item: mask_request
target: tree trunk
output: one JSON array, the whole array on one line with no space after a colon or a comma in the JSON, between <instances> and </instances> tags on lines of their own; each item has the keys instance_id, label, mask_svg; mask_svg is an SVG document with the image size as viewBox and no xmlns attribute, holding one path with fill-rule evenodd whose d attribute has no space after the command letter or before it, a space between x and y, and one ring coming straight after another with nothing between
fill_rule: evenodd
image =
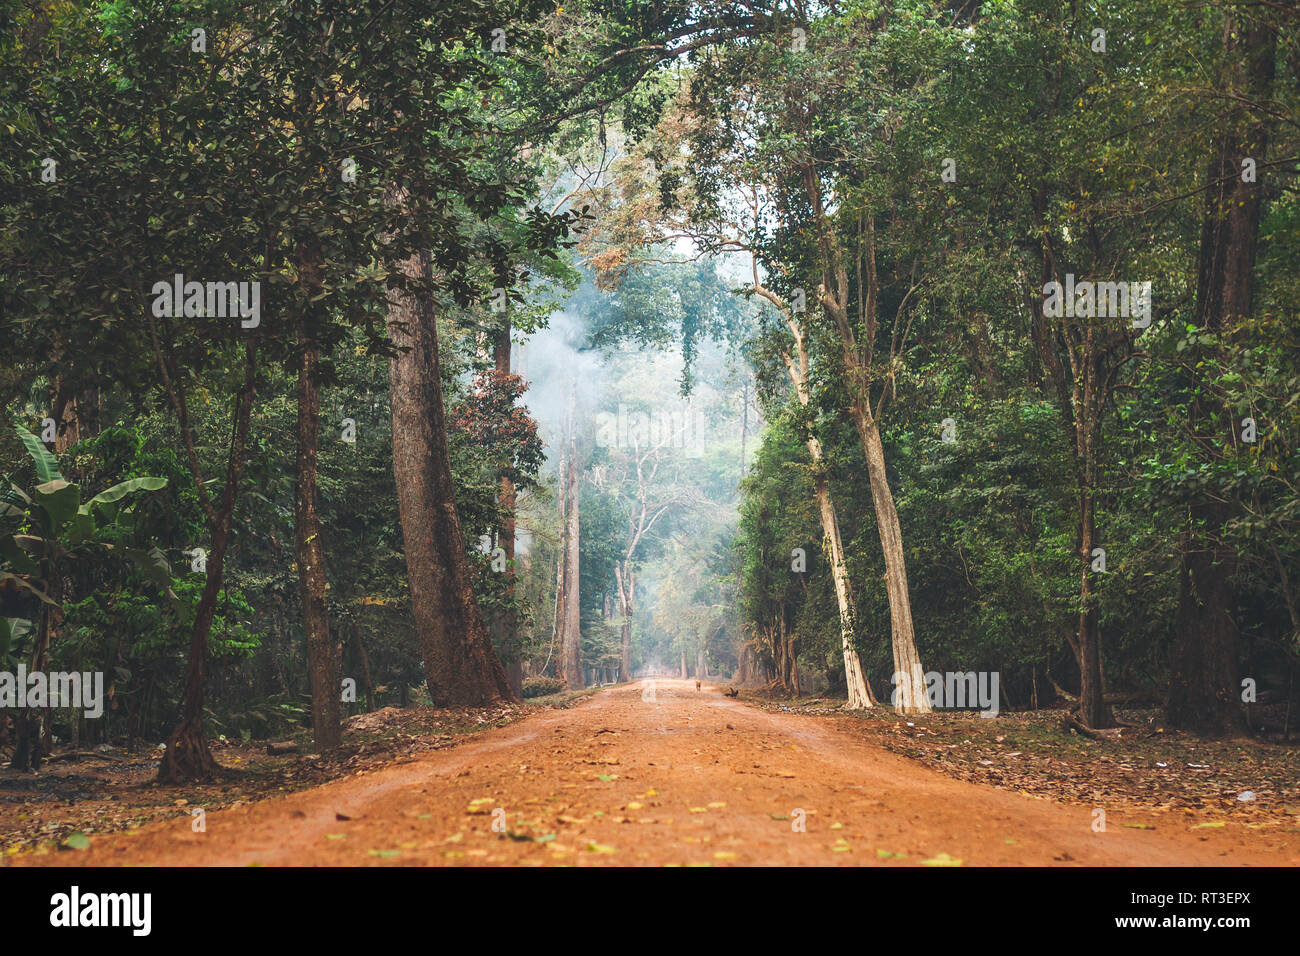
<instances>
[{"instance_id":1,"label":"tree trunk","mask_svg":"<svg viewBox=\"0 0 1300 956\"><path fill-rule=\"evenodd\" d=\"M354 622L352 626L352 637L364 683L366 696L366 709L368 713L375 709L375 698L372 673L368 653L361 635L361 628L359 622Z\"/></svg>"},{"instance_id":2,"label":"tree trunk","mask_svg":"<svg viewBox=\"0 0 1300 956\"><path fill-rule=\"evenodd\" d=\"M580 544L579 474L577 456L576 422L574 418L574 406L576 402L576 386L571 398L568 463L566 487L565 546L565 598L562 642L561 646L563 678L568 689L579 690L584 686L581 657L580 606Z\"/></svg>"},{"instance_id":3,"label":"tree trunk","mask_svg":"<svg viewBox=\"0 0 1300 956\"><path fill-rule=\"evenodd\" d=\"M502 549L506 563L506 576L505 599L508 603L507 608L494 617L493 631L498 647L503 650L507 677L512 693L517 697L522 697L522 672L520 664L521 650L518 629L518 620L512 606L516 593L515 553L516 549L516 490L510 477L503 474L499 481L498 504L502 514L496 545ZM497 330L494 345L494 365L499 377L511 374L511 327L508 314L503 319L502 327Z\"/></svg>"},{"instance_id":4,"label":"tree trunk","mask_svg":"<svg viewBox=\"0 0 1300 956\"><path fill-rule=\"evenodd\" d=\"M1095 422L1085 420L1079 423L1081 442L1085 444L1084 477L1081 484L1079 505L1080 555L1082 562L1078 629L1077 634L1081 672L1079 709L1081 724L1092 729L1100 729L1112 726L1114 722L1109 706L1105 703L1101 667L1100 643L1092 565L1092 552L1096 541L1095 522Z\"/></svg>"},{"instance_id":5,"label":"tree trunk","mask_svg":"<svg viewBox=\"0 0 1300 956\"><path fill-rule=\"evenodd\" d=\"M319 426L320 421L319 344L304 331L299 362L295 520L295 542L312 709L313 733L317 750L325 750L341 745L341 690L338 647L331 639L326 599L327 579L322 528L317 506Z\"/></svg>"},{"instance_id":6,"label":"tree trunk","mask_svg":"<svg viewBox=\"0 0 1300 956\"><path fill-rule=\"evenodd\" d=\"M817 238L823 271L817 299L835 328L849 388L849 410L866 460L873 505L886 570L885 579L890 608L892 645L900 711L904 713L929 713L931 709L925 688L924 671L916 648L901 526L887 476L877 410L871 410L870 370L878 324L879 299L874 222L871 216L859 217L856 255L858 316L862 334L861 349L849 309L852 298L844 254L823 203L821 178L810 163L800 170L814 219L818 223Z\"/></svg>"},{"instance_id":7,"label":"tree trunk","mask_svg":"<svg viewBox=\"0 0 1300 956\"><path fill-rule=\"evenodd\" d=\"M394 470L414 623L422 651L429 694L434 706L476 706L514 700L472 588L462 528L456 508L444 414L436 321L432 301L395 289L390 292L389 334L400 353L389 360ZM402 263L401 269L407 276L428 281L432 273L429 253L421 252Z\"/></svg>"},{"instance_id":8,"label":"tree trunk","mask_svg":"<svg viewBox=\"0 0 1300 956\"><path fill-rule=\"evenodd\" d=\"M210 778L220 770L207 745L202 722L208 640L223 582L224 565L243 466L256 382L256 346L250 343L245 346L245 371L243 384L237 399L232 440L227 462L227 474L221 500L210 521L211 548L207 558L205 583L192 628L182 716L180 723L167 740L158 775L159 782L171 783Z\"/></svg>"},{"instance_id":9,"label":"tree trunk","mask_svg":"<svg viewBox=\"0 0 1300 956\"><path fill-rule=\"evenodd\" d=\"M890 609L894 666L899 694L900 711L904 713L929 713L931 709L925 685L924 672L915 643L909 591L901 530L893 495L887 479L884 452L878 424L856 400L852 405L853 416L867 462L869 482L886 571L885 580Z\"/></svg>"},{"instance_id":10,"label":"tree trunk","mask_svg":"<svg viewBox=\"0 0 1300 956\"><path fill-rule=\"evenodd\" d=\"M618 675L619 682L626 682L631 679L630 672L631 622L633 611L633 584L630 570L624 562L618 562L615 566L615 573L621 619L620 632L620 659Z\"/></svg>"},{"instance_id":11,"label":"tree trunk","mask_svg":"<svg viewBox=\"0 0 1300 956\"><path fill-rule=\"evenodd\" d=\"M829 483L824 473L820 473L815 478L816 498L829 557L841 624L841 643L848 702L848 709L871 708L875 703L866 681L860 659L854 644L854 609L836 511L829 490ZM809 439L810 450L817 444L815 467L820 465L820 446L815 439Z\"/></svg>"},{"instance_id":12,"label":"tree trunk","mask_svg":"<svg viewBox=\"0 0 1300 956\"><path fill-rule=\"evenodd\" d=\"M569 448L565 443L565 455L560 464L558 477L558 541L556 559L556 581L551 650L555 658L555 676L563 680L565 608L567 598L566 587L566 576L568 552L567 545L567 517L569 468L567 458Z\"/></svg>"},{"instance_id":13,"label":"tree trunk","mask_svg":"<svg viewBox=\"0 0 1300 956\"><path fill-rule=\"evenodd\" d=\"M851 590L836 511L830 492L822 447L818 438L809 431L806 441L814 471L815 495L834 582L841 625L841 642L849 709L871 708L876 702L865 679L854 641L854 610ZM808 386L809 356L803 327L779 299L767 295L782 310L795 342L795 352L782 356L799 402L805 408L810 405L811 397Z\"/></svg>"},{"instance_id":14,"label":"tree trunk","mask_svg":"<svg viewBox=\"0 0 1300 956\"><path fill-rule=\"evenodd\" d=\"M1252 312L1253 280L1260 212L1260 184L1242 182L1242 160L1249 156L1262 171L1267 145L1267 129L1263 121L1251 119L1246 110L1268 99L1274 75L1275 37L1272 26L1262 19L1251 29L1230 13L1225 26L1225 56L1230 73L1223 88L1241 99L1228 117L1207 172L1206 200L1199 254L1195 318L1198 328L1211 333L1228 332ZM1174 727L1207 735L1219 735L1244 731L1238 684L1236 626L1232 618L1230 579L1236 564L1235 551L1223 541L1221 529L1231 514L1230 505L1202 493L1190 506L1187 525L1181 539L1180 595L1166 719ZM1211 458L1223 456L1223 439L1230 449L1235 443L1235 424L1229 413L1199 388L1189 411L1192 437ZM1189 362L1194 372L1198 366L1199 348Z\"/></svg>"}]
</instances>

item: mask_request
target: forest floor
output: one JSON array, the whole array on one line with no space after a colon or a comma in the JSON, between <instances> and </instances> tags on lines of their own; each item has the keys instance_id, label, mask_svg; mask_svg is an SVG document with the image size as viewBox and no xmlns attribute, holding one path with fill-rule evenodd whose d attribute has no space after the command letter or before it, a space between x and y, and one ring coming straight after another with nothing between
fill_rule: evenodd
<instances>
[{"instance_id":1,"label":"forest floor","mask_svg":"<svg viewBox=\"0 0 1300 956\"><path fill-rule=\"evenodd\" d=\"M8 865L482 865L718 865L734 864L977 865L1294 865L1300 862L1300 811L1294 751L1270 750L1253 767L1270 769L1248 802L1193 773L1163 789L1146 753L1130 753L1122 741L1079 750L1063 733L1005 716L996 720L949 714L913 719L802 713L726 698L716 686L660 679L650 700L639 683L606 689L566 709L538 708L519 721L517 709L502 709L499 726L468 736L446 735L438 749L416 750L322 785L253 802L177 798L167 820L75 841L80 851L56 852L48 843L7 855ZM1049 781L1036 794L1017 784L1043 775L1022 768L1058 759L1079 768L1059 773L1066 780L1111 761L1096 799L1071 790L1060 803ZM958 773L1002 767L982 781L955 779L926 765L941 749ZM190 810L204 806L206 830L194 832ZM1125 774L1158 783L1124 788ZM1098 807L1105 811L1105 832L1095 831ZM1209 758L1231 763L1236 747ZM949 755L969 749L971 767ZM917 760L890 750L917 748Z\"/></svg>"}]
</instances>

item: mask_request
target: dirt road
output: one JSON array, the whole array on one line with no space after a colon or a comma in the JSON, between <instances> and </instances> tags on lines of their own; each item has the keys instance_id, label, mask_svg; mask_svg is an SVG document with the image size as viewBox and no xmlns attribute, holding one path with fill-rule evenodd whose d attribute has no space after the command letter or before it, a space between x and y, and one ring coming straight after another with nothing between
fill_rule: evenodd
<instances>
[{"instance_id":1,"label":"dirt road","mask_svg":"<svg viewBox=\"0 0 1300 956\"><path fill-rule=\"evenodd\" d=\"M28 857L30 865L327 865L411 864L426 865L737 865L956 865L1292 865L1300 854L1300 835L1257 831L1233 824L1217 829L1195 829L1185 818L1108 810L1106 833L1093 832L1093 807L1067 806L945 777L869 742L853 719L774 714L724 697L715 686L696 692L693 682L659 680L652 694L637 684L604 691L570 710L546 711L463 744L300 793L206 815L206 832L194 832L190 807L177 807L177 821L93 839L89 851Z\"/></svg>"}]
</instances>

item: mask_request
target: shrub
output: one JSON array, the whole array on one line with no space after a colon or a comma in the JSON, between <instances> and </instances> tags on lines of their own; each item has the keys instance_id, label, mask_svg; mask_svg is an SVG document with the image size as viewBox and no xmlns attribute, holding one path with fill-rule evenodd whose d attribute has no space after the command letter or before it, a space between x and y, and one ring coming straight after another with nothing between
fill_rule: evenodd
<instances>
[{"instance_id":1,"label":"shrub","mask_svg":"<svg viewBox=\"0 0 1300 956\"><path fill-rule=\"evenodd\" d=\"M525 678L522 684L522 697L527 698L538 697L556 693L564 689L564 682L559 678L541 676Z\"/></svg>"}]
</instances>

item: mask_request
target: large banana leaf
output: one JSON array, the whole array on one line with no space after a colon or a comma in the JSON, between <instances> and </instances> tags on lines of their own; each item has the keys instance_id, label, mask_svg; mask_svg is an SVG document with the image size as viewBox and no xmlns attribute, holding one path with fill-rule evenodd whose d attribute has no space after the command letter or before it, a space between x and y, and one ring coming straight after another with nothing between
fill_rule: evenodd
<instances>
[{"instance_id":1,"label":"large banana leaf","mask_svg":"<svg viewBox=\"0 0 1300 956\"><path fill-rule=\"evenodd\" d=\"M158 477L138 477L121 482L96 495L81 507L81 512L88 512L92 506L113 503L119 501L127 495L138 490L152 491L166 487L167 479Z\"/></svg>"},{"instance_id":2,"label":"large banana leaf","mask_svg":"<svg viewBox=\"0 0 1300 956\"><path fill-rule=\"evenodd\" d=\"M21 425L16 425L17 434L35 463L38 479L42 483L63 479L56 460L39 438Z\"/></svg>"},{"instance_id":3,"label":"large banana leaf","mask_svg":"<svg viewBox=\"0 0 1300 956\"><path fill-rule=\"evenodd\" d=\"M70 519L79 512L81 501L80 486L59 478L40 484L34 489L37 503L43 508L50 519L51 526L45 531L56 538Z\"/></svg>"}]
</instances>

